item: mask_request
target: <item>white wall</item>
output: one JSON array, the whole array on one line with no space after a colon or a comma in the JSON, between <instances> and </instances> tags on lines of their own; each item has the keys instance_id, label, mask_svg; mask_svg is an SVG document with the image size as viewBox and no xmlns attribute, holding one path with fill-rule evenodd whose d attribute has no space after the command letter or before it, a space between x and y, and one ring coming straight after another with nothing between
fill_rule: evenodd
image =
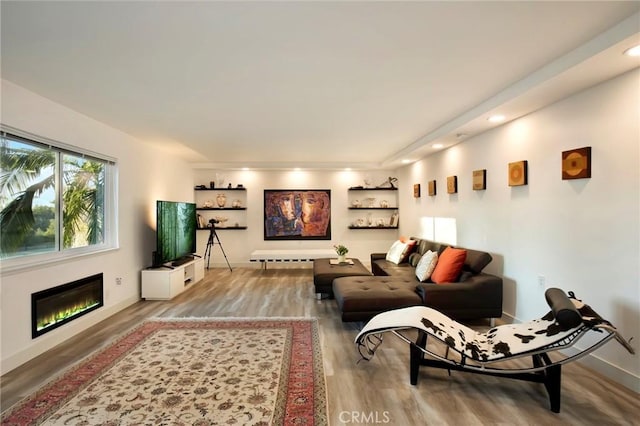
<instances>
[{"instance_id":1,"label":"white wall","mask_svg":"<svg viewBox=\"0 0 640 426\"><path fill-rule=\"evenodd\" d=\"M141 269L151 264L151 254L155 247L155 199L193 200L193 172L190 166L121 132L3 80L2 85L2 123L35 134L112 157L117 158L119 187L118 214L119 249L104 253L85 257L2 276L0 285L2 374L10 370L123 308L139 300ZM79 319L35 339L31 339L31 319L30 294L100 272L104 273L105 295L105 306ZM122 278L122 285L115 285L116 277Z\"/></svg>"},{"instance_id":2,"label":"white wall","mask_svg":"<svg viewBox=\"0 0 640 426\"><path fill-rule=\"evenodd\" d=\"M379 185L390 175L395 176L395 172L379 171L235 171L228 170L202 169L195 171L194 185L209 185L210 180L215 180L217 174L223 174L227 183L242 184L246 189L246 212L220 211L217 215L230 217L229 223L239 222L248 226L247 230L216 230L228 259L232 266L249 266L250 252L259 249L332 248L333 244L343 244L348 246L349 250L348 256L360 259L367 266L369 262L369 254L374 251L385 252L398 235L396 230L349 230L348 226L359 216L367 216L363 212L348 211L349 200L348 187L362 185L366 176L370 177L373 185ZM315 241L265 241L263 227L263 189L330 189L332 205L332 239ZM218 246L214 245L210 262L210 267L226 267L224 258ZM199 191L196 196L196 202L200 207L207 200L211 200L215 205L215 197L218 191ZM204 254L209 233L205 231L198 231L198 254ZM231 205L232 199L245 197L242 193L227 192L227 205ZM289 266L301 267L310 265L295 263ZM395 197L395 192L384 196ZM380 201L383 197L374 193Z\"/></svg>"},{"instance_id":3,"label":"white wall","mask_svg":"<svg viewBox=\"0 0 640 426\"><path fill-rule=\"evenodd\" d=\"M504 312L520 321L541 317L548 309L537 276L545 276L547 285L573 292L620 329L627 338L634 336L638 339L640 330L640 185L639 162L640 130L640 70L630 72L420 161L399 171L401 186L401 233L413 235L419 233L418 218L422 216L448 216L457 218L457 240L459 246L490 251L495 258L486 270L504 277ZM596 351L590 362L606 374L638 391L640 368L639 355L630 355L615 341ZM561 180L561 151L592 146L592 175L591 179ZM520 187L508 187L507 164L518 160L528 160L530 184ZM487 169L487 190L473 192L471 182L472 170ZM458 176L458 194L446 194L446 176ZM436 179L438 192L434 198L426 195L426 181ZM412 199L411 190L413 183L420 183L423 189L421 199ZM575 347L585 347L587 342L583 340Z\"/></svg>"}]
</instances>

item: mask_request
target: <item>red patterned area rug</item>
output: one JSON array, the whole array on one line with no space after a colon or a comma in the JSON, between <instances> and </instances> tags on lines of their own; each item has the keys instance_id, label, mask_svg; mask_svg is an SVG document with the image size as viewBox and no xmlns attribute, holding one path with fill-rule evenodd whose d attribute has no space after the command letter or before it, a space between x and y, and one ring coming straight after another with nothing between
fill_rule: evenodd
<instances>
[{"instance_id":1,"label":"red patterned area rug","mask_svg":"<svg viewBox=\"0 0 640 426\"><path fill-rule=\"evenodd\" d=\"M291 424L328 425L324 374L316 320L295 318L262 319L222 318L175 318L148 320L106 348L96 352L44 387L2 414L2 425L121 425L142 424L165 425L287 425Z\"/></svg>"}]
</instances>

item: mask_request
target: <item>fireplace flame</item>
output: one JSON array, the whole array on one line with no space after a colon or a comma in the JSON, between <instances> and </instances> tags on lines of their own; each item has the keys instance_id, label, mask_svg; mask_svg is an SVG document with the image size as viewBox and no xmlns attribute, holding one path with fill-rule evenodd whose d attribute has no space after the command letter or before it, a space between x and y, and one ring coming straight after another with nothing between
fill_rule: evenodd
<instances>
[{"instance_id":1,"label":"fireplace flame","mask_svg":"<svg viewBox=\"0 0 640 426\"><path fill-rule=\"evenodd\" d=\"M93 299L87 299L83 301L77 301L74 305L63 308L38 319L37 328L38 331L54 325L65 320L81 313L93 307L97 306L100 302Z\"/></svg>"}]
</instances>

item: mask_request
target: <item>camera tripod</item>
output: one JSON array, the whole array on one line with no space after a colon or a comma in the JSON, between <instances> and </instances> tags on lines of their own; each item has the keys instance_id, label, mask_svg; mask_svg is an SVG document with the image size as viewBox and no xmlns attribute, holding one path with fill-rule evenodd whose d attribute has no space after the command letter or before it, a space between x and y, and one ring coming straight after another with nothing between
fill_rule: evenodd
<instances>
[{"instance_id":1,"label":"camera tripod","mask_svg":"<svg viewBox=\"0 0 640 426\"><path fill-rule=\"evenodd\" d=\"M209 266L212 248L215 244L219 245L230 271L232 272L232 270L221 242L217 234L214 223L211 223L210 233L209 237L205 251L204 256L207 260L207 269L209 269Z\"/></svg>"}]
</instances>

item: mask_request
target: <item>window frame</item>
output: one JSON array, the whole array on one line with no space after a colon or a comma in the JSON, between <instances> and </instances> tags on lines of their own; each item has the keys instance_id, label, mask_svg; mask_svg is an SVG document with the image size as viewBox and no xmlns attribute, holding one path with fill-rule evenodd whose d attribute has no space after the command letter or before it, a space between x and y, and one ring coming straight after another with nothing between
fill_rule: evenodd
<instances>
[{"instance_id":1,"label":"window frame","mask_svg":"<svg viewBox=\"0 0 640 426\"><path fill-rule=\"evenodd\" d=\"M0 123L0 136L12 138L57 151L57 155L69 154L92 160L97 160L105 163L104 216L104 239L102 243L73 248L64 248L62 241L62 231L63 223L60 210L62 202L62 165L57 164L54 172L56 177L55 184L56 199L55 208L58 231L56 238L56 247L54 251L43 253L26 254L10 258L0 259L0 273L4 275L10 273L23 271L70 260L114 250L119 249L118 228L118 164L115 158L33 134Z\"/></svg>"}]
</instances>

